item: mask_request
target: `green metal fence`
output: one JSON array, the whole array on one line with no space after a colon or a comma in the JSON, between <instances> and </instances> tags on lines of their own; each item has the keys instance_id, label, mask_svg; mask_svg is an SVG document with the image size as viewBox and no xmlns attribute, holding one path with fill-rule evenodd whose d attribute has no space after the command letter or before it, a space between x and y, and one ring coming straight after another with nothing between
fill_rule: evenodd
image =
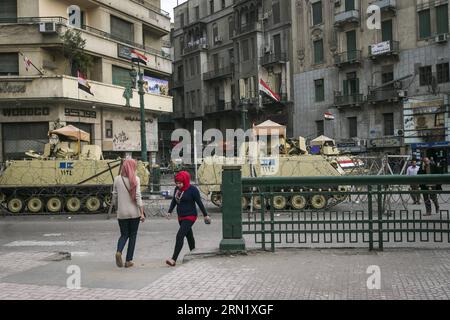
<instances>
[{"instance_id":1,"label":"green metal fence","mask_svg":"<svg viewBox=\"0 0 450 320\"><path fill-rule=\"evenodd\" d=\"M273 252L278 244L287 245L296 243L311 246L321 245L346 246L368 246L370 250L376 249L383 250L384 246L392 243L435 242L443 242L450 243L450 191L445 185L450 183L450 175L424 175L412 177L402 176L359 176L337 177L291 177L241 178L240 167L224 167L222 188L223 196L223 239L221 245L222 251L236 251L245 250L244 235L252 235L255 243L261 245L262 249L270 248ZM438 213L431 200L433 215L425 217L424 204L420 206L411 204L411 197L416 195L421 197L437 195L440 206ZM301 209L293 209L291 201L295 196L302 197L308 202L314 198L327 199L322 209L315 209L308 205ZM421 185L422 189L416 191L410 190L410 185ZM443 190L438 190L437 185L444 185Z\"/></svg>"}]
</instances>

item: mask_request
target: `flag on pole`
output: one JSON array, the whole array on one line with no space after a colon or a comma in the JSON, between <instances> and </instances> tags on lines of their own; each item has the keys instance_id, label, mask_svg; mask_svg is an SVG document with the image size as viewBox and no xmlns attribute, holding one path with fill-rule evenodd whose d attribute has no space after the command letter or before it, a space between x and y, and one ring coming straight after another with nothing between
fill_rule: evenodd
<instances>
[{"instance_id":1,"label":"flag on pole","mask_svg":"<svg viewBox=\"0 0 450 320\"><path fill-rule=\"evenodd\" d=\"M325 112L324 114L324 118L327 120L335 120L335 119L334 115L330 112Z\"/></svg>"},{"instance_id":2,"label":"flag on pole","mask_svg":"<svg viewBox=\"0 0 450 320\"><path fill-rule=\"evenodd\" d=\"M91 88L89 83L86 78L82 73L78 71L78 88L94 96L95 95L91 92Z\"/></svg>"},{"instance_id":3,"label":"flag on pole","mask_svg":"<svg viewBox=\"0 0 450 320\"><path fill-rule=\"evenodd\" d=\"M268 96L272 99L278 102L280 102L281 99L279 95L271 90L269 86L261 79L260 78L259 86L259 90L266 94Z\"/></svg>"},{"instance_id":4,"label":"flag on pole","mask_svg":"<svg viewBox=\"0 0 450 320\"><path fill-rule=\"evenodd\" d=\"M32 64L31 60L27 57L24 54L23 57L25 65L26 71L28 72L30 67Z\"/></svg>"},{"instance_id":5,"label":"flag on pole","mask_svg":"<svg viewBox=\"0 0 450 320\"><path fill-rule=\"evenodd\" d=\"M134 50L131 50L131 61L133 62L137 62L142 64L147 65L148 58L144 55Z\"/></svg>"}]
</instances>

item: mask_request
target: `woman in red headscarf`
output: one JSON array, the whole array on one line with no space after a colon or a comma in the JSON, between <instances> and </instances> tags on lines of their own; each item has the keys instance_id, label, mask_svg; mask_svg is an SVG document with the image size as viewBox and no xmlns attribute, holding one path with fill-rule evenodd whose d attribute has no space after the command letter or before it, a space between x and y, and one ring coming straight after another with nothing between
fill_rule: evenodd
<instances>
[{"instance_id":1,"label":"woman in red headscarf","mask_svg":"<svg viewBox=\"0 0 450 320\"><path fill-rule=\"evenodd\" d=\"M137 162L132 159L128 159L123 162L120 175L114 179L113 192L113 203L117 211L117 216L121 235L118 241L116 256L116 263L118 267L123 267L122 252L128 240L128 247L125 265L126 268L134 266L133 259L139 223L145 221L143 206L140 189L140 179L136 176Z\"/></svg>"},{"instance_id":2,"label":"woman in red headscarf","mask_svg":"<svg viewBox=\"0 0 450 320\"><path fill-rule=\"evenodd\" d=\"M178 220L180 227L176 237L176 242L174 252L172 258L166 260L166 264L170 266L175 266L178 257L184 243L184 239L186 236L191 252L195 247L195 241L192 228L197 219L197 211L196 204L198 205L203 214L205 223L209 224L211 220L201 200L200 193L198 189L190 184L190 174L185 171L180 171L175 177L176 186L173 199L168 212L168 217L172 214L173 210L177 207Z\"/></svg>"}]
</instances>

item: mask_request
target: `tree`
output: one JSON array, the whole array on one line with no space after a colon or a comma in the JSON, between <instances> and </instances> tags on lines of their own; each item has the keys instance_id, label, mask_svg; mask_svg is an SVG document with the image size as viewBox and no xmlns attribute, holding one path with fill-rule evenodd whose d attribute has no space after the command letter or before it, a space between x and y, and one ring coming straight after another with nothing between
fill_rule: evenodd
<instances>
[{"instance_id":1,"label":"tree","mask_svg":"<svg viewBox=\"0 0 450 320\"><path fill-rule=\"evenodd\" d=\"M92 57L85 53L84 49L86 44L86 40L82 38L80 30L76 30L68 29L64 34L60 36L63 43L63 56L69 60L70 68L72 76L76 76L76 71L78 70L86 75L88 70L93 65L93 61Z\"/></svg>"}]
</instances>

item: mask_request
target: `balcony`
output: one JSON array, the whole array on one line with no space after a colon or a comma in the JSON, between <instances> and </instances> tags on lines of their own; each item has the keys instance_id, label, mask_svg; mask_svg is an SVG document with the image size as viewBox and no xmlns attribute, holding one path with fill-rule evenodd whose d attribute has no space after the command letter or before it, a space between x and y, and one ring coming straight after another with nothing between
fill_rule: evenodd
<instances>
[{"instance_id":1,"label":"balcony","mask_svg":"<svg viewBox=\"0 0 450 320\"><path fill-rule=\"evenodd\" d=\"M250 23L242 25L236 30L234 35L235 37L238 36L252 32L261 31L262 31L262 28L261 23L257 22L252 22L254 23Z\"/></svg>"},{"instance_id":2,"label":"balcony","mask_svg":"<svg viewBox=\"0 0 450 320\"><path fill-rule=\"evenodd\" d=\"M346 11L335 14L335 21L334 25L337 27L341 27L349 23L359 23L360 19L360 12L357 10L348 10L350 11Z\"/></svg>"},{"instance_id":3,"label":"balcony","mask_svg":"<svg viewBox=\"0 0 450 320\"><path fill-rule=\"evenodd\" d=\"M282 93L284 94L279 94L280 98L280 101L278 102L266 96L265 95L262 99L262 104L265 105L283 104L286 104L288 101L288 94L286 93Z\"/></svg>"},{"instance_id":4,"label":"balcony","mask_svg":"<svg viewBox=\"0 0 450 320\"><path fill-rule=\"evenodd\" d=\"M357 64L361 63L361 59L362 55L361 54L361 50L353 50L355 51L351 51L340 53L335 55L335 65L340 68L343 67L347 65Z\"/></svg>"},{"instance_id":5,"label":"balcony","mask_svg":"<svg viewBox=\"0 0 450 320\"><path fill-rule=\"evenodd\" d=\"M339 108L346 107L357 107L364 103L364 95L359 93L355 94L345 95L336 95L334 101L334 103L335 107Z\"/></svg>"},{"instance_id":6,"label":"balcony","mask_svg":"<svg viewBox=\"0 0 450 320\"><path fill-rule=\"evenodd\" d=\"M176 89L183 88L184 86L184 79L177 79L173 81L172 85L172 89Z\"/></svg>"},{"instance_id":7,"label":"balcony","mask_svg":"<svg viewBox=\"0 0 450 320\"><path fill-rule=\"evenodd\" d=\"M183 49L183 55L186 55L194 52L200 50L205 50L209 49L209 47L207 43L206 38L201 38L201 39L188 43Z\"/></svg>"},{"instance_id":8,"label":"balcony","mask_svg":"<svg viewBox=\"0 0 450 320\"><path fill-rule=\"evenodd\" d=\"M54 100L84 102L99 105L115 106L123 109L127 102L123 96L124 91L123 87L113 85L100 82L90 81L91 91L95 96L90 95L78 89L78 82L77 78L66 76L16 77L0 77L3 83L7 86L16 88L10 92L4 92L0 94L0 101L17 101L22 99L31 100L40 100L45 101ZM145 109L154 112L172 112L172 97L146 93L144 96ZM136 89L134 91L133 96L130 100L130 108L139 110L140 106L139 101L140 97Z\"/></svg>"},{"instance_id":9,"label":"balcony","mask_svg":"<svg viewBox=\"0 0 450 320\"><path fill-rule=\"evenodd\" d=\"M382 11L391 11L395 12L397 8L396 0L378 0L371 4L378 6L381 10Z\"/></svg>"},{"instance_id":10,"label":"balcony","mask_svg":"<svg viewBox=\"0 0 450 320\"><path fill-rule=\"evenodd\" d=\"M247 98L243 97L245 98L240 98L239 103L240 105L244 105L248 107L254 106L258 105L259 101L259 97L253 97Z\"/></svg>"},{"instance_id":11,"label":"balcony","mask_svg":"<svg viewBox=\"0 0 450 320\"><path fill-rule=\"evenodd\" d=\"M398 90L393 89L377 90L372 90L369 86L369 93L367 96L367 100L369 103L373 103L389 101L395 102L399 101Z\"/></svg>"},{"instance_id":12,"label":"balcony","mask_svg":"<svg viewBox=\"0 0 450 320\"><path fill-rule=\"evenodd\" d=\"M234 66L229 66L215 70L212 70L203 74L203 80L206 81L216 79L231 78L233 71Z\"/></svg>"},{"instance_id":13,"label":"balcony","mask_svg":"<svg viewBox=\"0 0 450 320\"><path fill-rule=\"evenodd\" d=\"M260 64L263 66L268 66L276 64L284 64L288 61L287 54L285 53L275 53L273 54L267 54L260 58Z\"/></svg>"},{"instance_id":14,"label":"balcony","mask_svg":"<svg viewBox=\"0 0 450 320\"><path fill-rule=\"evenodd\" d=\"M379 58L391 56L398 56L399 54L399 41L385 41L380 43L369 46L369 55L371 59L375 60Z\"/></svg>"}]
</instances>

